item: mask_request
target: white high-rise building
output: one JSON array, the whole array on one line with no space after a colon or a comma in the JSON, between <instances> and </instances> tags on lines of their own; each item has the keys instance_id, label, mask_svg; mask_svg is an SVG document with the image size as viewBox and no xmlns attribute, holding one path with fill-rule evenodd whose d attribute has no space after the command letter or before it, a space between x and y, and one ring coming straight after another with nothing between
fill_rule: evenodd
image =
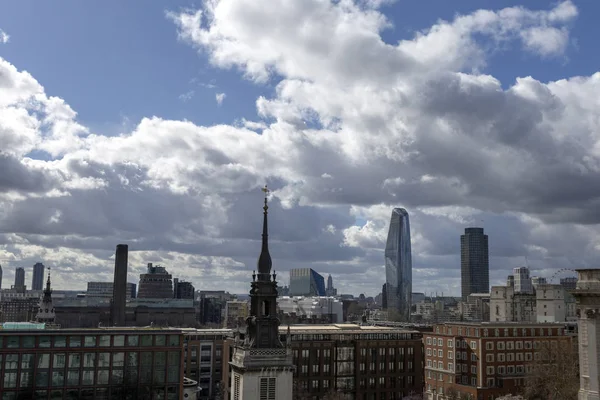
<instances>
[{"instance_id":1,"label":"white high-rise building","mask_svg":"<svg viewBox=\"0 0 600 400\"><path fill-rule=\"evenodd\" d=\"M515 293L533 294L533 287L530 275L529 269L526 267L513 268L514 284Z\"/></svg>"}]
</instances>

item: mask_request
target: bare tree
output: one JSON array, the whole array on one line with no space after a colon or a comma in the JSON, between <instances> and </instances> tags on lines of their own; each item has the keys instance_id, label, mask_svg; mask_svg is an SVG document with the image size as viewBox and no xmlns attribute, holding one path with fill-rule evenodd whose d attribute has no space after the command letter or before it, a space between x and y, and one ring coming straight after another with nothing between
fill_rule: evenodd
<instances>
[{"instance_id":1,"label":"bare tree","mask_svg":"<svg viewBox=\"0 0 600 400\"><path fill-rule=\"evenodd\" d=\"M529 370L525 376L525 384L523 390L523 397L529 400L576 400L579 388L579 360L577 347L574 341L569 340L564 342L543 342L539 349L534 352L534 359L529 365Z\"/></svg>"}]
</instances>

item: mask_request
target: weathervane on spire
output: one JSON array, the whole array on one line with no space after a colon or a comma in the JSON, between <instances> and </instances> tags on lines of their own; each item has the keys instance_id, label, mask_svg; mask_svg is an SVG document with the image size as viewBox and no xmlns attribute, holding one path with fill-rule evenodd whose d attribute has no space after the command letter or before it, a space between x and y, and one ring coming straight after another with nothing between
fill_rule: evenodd
<instances>
[{"instance_id":1,"label":"weathervane on spire","mask_svg":"<svg viewBox=\"0 0 600 400\"><path fill-rule=\"evenodd\" d=\"M261 190L265 193L264 207L263 208L266 213L268 208L267 202L268 198L268 193L269 195L270 191L267 186L266 184Z\"/></svg>"}]
</instances>

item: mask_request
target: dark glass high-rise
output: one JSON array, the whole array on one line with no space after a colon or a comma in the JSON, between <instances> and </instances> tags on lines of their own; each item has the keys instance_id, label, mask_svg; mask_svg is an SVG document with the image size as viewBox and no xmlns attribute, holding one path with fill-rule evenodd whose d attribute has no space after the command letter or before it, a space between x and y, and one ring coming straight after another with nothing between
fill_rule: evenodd
<instances>
[{"instance_id":1,"label":"dark glass high-rise","mask_svg":"<svg viewBox=\"0 0 600 400\"><path fill-rule=\"evenodd\" d=\"M473 293L489 293L489 265L488 242L488 237L484 232L484 228L475 227L465 228L465 234L461 236L460 240L461 246L461 292L462 298L465 302L468 296Z\"/></svg>"},{"instance_id":2,"label":"dark glass high-rise","mask_svg":"<svg viewBox=\"0 0 600 400\"><path fill-rule=\"evenodd\" d=\"M405 322L410 322L412 283L412 263L410 229L409 216L406 210L402 208L395 208L392 212L390 224L385 251L386 289L387 300L388 318L394 320Z\"/></svg>"}]
</instances>

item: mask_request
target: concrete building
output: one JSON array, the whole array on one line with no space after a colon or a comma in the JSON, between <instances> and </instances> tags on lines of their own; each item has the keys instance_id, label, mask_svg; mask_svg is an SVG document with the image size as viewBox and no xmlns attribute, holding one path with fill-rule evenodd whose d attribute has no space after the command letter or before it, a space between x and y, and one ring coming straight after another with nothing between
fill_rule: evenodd
<instances>
[{"instance_id":1,"label":"concrete building","mask_svg":"<svg viewBox=\"0 0 600 400\"><path fill-rule=\"evenodd\" d=\"M41 262L37 262L39 263L34 264L33 269L32 284L31 289L33 290L37 290L41 291L43 288L44 273L45 267Z\"/></svg>"},{"instance_id":2,"label":"concrete building","mask_svg":"<svg viewBox=\"0 0 600 400\"><path fill-rule=\"evenodd\" d=\"M563 322L567 321L567 306L565 300L565 290L561 285L545 284L539 284L536 289L536 302L537 322Z\"/></svg>"},{"instance_id":3,"label":"concrete building","mask_svg":"<svg viewBox=\"0 0 600 400\"><path fill-rule=\"evenodd\" d=\"M224 324L224 328L234 328L245 325L245 321L249 314L249 306L247 301L230 300L226 302Z\"/></svg>"},{"instance_id":4,"label":"concrete building","mask_svg":"<svg viewBox=\"0 0 600 400\"><path fill-rule=\"evenodd\" d=\"M578 400L600 400L600 394L600 312L600 269L582 269L577 271L578 277L576 289L571 292L576 299L579 330L578 336L580 375L580 388L578 396Z\"/></svg>"},{"instance_id":5,"label":"concrete building","mask_svg":"<svg viewBox=\"0 0 600 400\"><path fill-rule=\"evenodd\" d=\"M518 324L489 322L491 323L451 323L435 325L433 333L424 333L426 398L431 400L446 399L450 393L460 396L468 396L473 399L494 399L502 395L518 392L520 386L524 385L524 376L532 367L532 360L538 360L541 355L538 351L545 345L562 346L572 343L573 337L568 335L565 329L565 324L554 324L524 323Z\"/></svg>"},{"instance_id":6,"label":"concrete building","mask_svg":"<svg viewBox=\"0 0 600 400\"><path fill-rule=\"evenodd\" d=\"M471 227L465 229L465 234L460 236L461 256L461 291L463 301L466 301L468 296L472 293L488 293L490 289L489 282L489 264L488 241L488 236L484 234L484 228Z\"/></svg>"},{"instance_id":7,"label":"concrete building","mask_svg":"<svg viewBox=\"0 0 600 400\"><path fill-rule=\"evenodd\" d=\"M86 297L91 298L107 298L109 299L113 298L114 286L114 282L99 282L87 282L87 289L85 293ZM136 298L137 286L135 283L127 282L126 285L126 299Z\"/></svg>"},{"instance_id":8,"label":"concrete building","mask_svg":"<svg viewBox=\"0 0 600 400\"><path fill-rule=\"evenodd\" d=\"M277 304L279 311L282 315L282 319L287 320L291 317L297 319L296 323L310 323L311 320L315 320L321 323L343 323L343 303L334 297L278 297Z\"/></svg>"},{"instance_id":9,"label":"concrete building","mask_svg":"<svg viewBox=\"0 0 600 400\"><path fill-rule=\"evenodd\" d=\"M182 399L183 379L183 335L181 330L139 329L97 329L75 330L71 329L53 330L43 329L45 324L5 324L0 331L0 339L4 345L0 347L0 356L3 367L0 371L0 382L3 382L2 393L4 399L60 399L67 400L90 399Z\"/></svg>"},{"instance_id":10,"label":"concrete building","mask_svg":"<svg viewBox=\"0 0 600 400\"><path fill-rule=\"evenodd\" d=\"M21 267L17 267L15 270L15 279L14 286L13 286L15 290L22 292L26 291L25 280L25 270Z\"/></svg>"},{"instance_id":11,"label":"concrete building","mask_svg":"<svg viewBox=\"0 0 600 400\"><path fill-rule=\"evenodd\" d=\"M490 293L490 321L497 322L534 322L537 320L536 301L536 294L516 293L514 286L492 286Z\"/></svg>"},{"instance_id":12,"label":"concrete building","mask_svg":"<svg viewBox=\"0 0 600 400\"><path fill-rule=\"evenodd\" d=\"M312 269L310 268L301 268L299 269L291 269L289 273L290 278L289 295L292 296L326 296L326 291L324 277Z\"/></svg>"},{"instance_id":13,"label":"concrete building","mask_svg":"<svg viewBox=\"0 0 600 400\"><path fill-rule=\"evenodd\" d=\"M412 261L410 227L409 216L407 211L403 208L394 208L392 212L385 250L386 290L387 301L386 303L388 314L391 319L406 322L410 321L412 301Z\"/></svg>"},{"instance_id":14,"label":"concrete building","mask_svg":"<svg viewBox=\"0 0 600 400\"><path fill-rule=\"evenodd\" d=\"M271 273L272 263L268 245L268 211L267 198L268 190L265 185L265 191L263 222L262 247L257 266L258 274L253 273L250 294L250 315L247 320L247 327L245 332L236 331L231 362L231 391L233 400L274 399L292 399L293 385L293 366L291 344L288 339L284 345L280 339L276 305L277 295L276 273Z\"/></svg>"},{"instance_id":15,"label":"concrete building","mask_svg":"<svg viewBox=\"0 0 600 400\"><path fill-rule=\"evenodd\" d=\"M473 293L468 296L466 302L461 302L459 305L461 311L460 313L464 321L481 322L490 321L490 293Z\"/></svg>"}]
</instances>

